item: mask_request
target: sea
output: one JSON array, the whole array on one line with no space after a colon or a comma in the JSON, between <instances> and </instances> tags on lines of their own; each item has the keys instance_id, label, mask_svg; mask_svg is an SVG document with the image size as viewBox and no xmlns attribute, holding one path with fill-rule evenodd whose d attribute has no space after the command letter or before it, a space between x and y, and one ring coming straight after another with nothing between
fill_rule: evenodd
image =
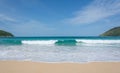
<instances>
[{"instance_id":1,"label":"sea","mask_svg":"<svg viewBox=\"0 0 120 73\"><path fill-rule=\"evenodd\" d=\"M58 63L70 62L73 63L79 63L96 62L120 62L120 37L103 37L89 36L79 37L75 37L69 36L71 37L5 37L7 38L1 37L0 40L0 60L3 61L7 61L11 60L18 61L26 61L41 62Z\"/></svg>"}]
</instances>

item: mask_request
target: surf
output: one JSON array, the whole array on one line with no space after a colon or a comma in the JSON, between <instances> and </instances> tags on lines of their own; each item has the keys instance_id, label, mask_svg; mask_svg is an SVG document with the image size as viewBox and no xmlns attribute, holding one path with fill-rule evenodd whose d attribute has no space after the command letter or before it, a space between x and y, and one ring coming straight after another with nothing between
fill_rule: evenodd
<instances>
[{"instance_id":1,"label":"surf","mask_svg":"<svg viewBox=\"0 0 120 73\"><path fill-rule=\"evenodd\" d=\"M84 39L79 40L81 39L79 39L75 40L79 43L82 43L80 42L85 43L92 43L90 44L99 43L105 43L103 44L108 43L108 44L111 43L120 43L120 40L102 40L100 39L96 40Z\"/></svg>"},{"instance_id":2,"label":"surf","mask_svg":"<svg viewBox=\"0 0 120 73\"><path fill-rule=\"evenodd\" d=\"M90 38L92 37L86 37L82 38L84 37L80 38L82 37L77 38L79 37L75 38L73 37L72 39L71 37L69 38L62 37L60 38L61 37L53 38L54 37L50 38L52 37L44 38L38 37L40 38L36 37L38 38L33 37L29 38L31 37L26 38L28 37L24 38L20 37L21 38L0 38L0 45L36 45L34 44L39 45L64 45L62 46L69 45L67 46L71 45L75 45L76 47L76 45L87 44L114 44L118 43L119 45L120 41L120 38L113 37L115 38L111 37L112 38L108 37L109 38L105 37L100 37L98 38L99 37L92 38L94 37Z\"/></svg>"},{"instance_id":3,"label":"surf","mask_svg":"<svg viewBox=\"0 0 120 73\"><path fill-rule=\"evenodd\" d=\"M22 45L22 44L21 40L0 40L0 45Z\"/></svg>"},{"instance_id":4,"label":"surf","mask_svg":"<svg viewBox=\"0 0 120 73\"><path fill-rule=\"evenodd\" d=\"M55 40L24 40L23 39L22 44L34 44L47 45L53 44L57 41Z\"/></svg>"},{"instance_id":5,"label":"surf","mask_svg":"<svg viewBox=\"0 0 120 73\"><path fill-rule=\"evenodd\" d=\"M107 37L103 38L99 37L87 37L83 38L79 37L71 38L67 37L69 38L57 37L58 38L49 37L45 38L37 37L22 37L16 38L17 37L13 38L0 38L0 60L18 60L23 61L30 60L28 61L46 62L89 62L94 61L92 62L101 61L120 61L120 37L116 38L117 37Z\"/></svg>"}]
</instances>

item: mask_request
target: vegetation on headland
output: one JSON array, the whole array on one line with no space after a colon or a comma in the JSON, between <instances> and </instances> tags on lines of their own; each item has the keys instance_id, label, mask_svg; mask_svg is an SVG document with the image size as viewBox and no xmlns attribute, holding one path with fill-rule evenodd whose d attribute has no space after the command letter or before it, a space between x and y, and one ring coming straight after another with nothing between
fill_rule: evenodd
<instances>
[{"instance_id":1,"label":"vegetation on headland","mask_svg":"<svg viewBox=\"0 0 120 73\"><path fill-rule=\"evenodd\" d=\"M12 37L15 36L11 33L6 31L0 30L0 37Z\"/></svg>"},{"instance_id":2,"label":"vegetation on headland","mask_svg":"<svg viewBox=\"0 0 120 73\"><path fill-rule=\"evenodd\" d=\"M100 35L101 36L120 36L120 26L118 27L116 27L109 30Z\"/></svg>"}]
</instances>

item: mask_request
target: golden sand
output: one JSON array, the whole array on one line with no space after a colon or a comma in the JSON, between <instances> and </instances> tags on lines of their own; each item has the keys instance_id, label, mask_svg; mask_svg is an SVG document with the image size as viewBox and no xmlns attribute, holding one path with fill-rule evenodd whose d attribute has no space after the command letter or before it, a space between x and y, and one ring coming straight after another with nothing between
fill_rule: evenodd
<instances>
[{"instance_id":1,"label":"golden sand","mask_svg":"<svg viewBox=\"0 0 120 73\"><path fill-rule=\"evenodd\" d=\"M47 63L31 62L26 62L10 61L0 61L0 73L120 73L120 62L104 62L88 63L80 63L82 64L76 63Z\"/></svg>"}]
</instances>

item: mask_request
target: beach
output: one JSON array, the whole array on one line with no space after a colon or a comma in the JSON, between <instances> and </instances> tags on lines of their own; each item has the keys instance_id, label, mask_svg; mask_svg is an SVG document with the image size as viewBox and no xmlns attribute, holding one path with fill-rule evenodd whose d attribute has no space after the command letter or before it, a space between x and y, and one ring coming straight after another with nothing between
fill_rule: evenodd
<instances>
[{"instance_id":1,"label":"beach","mask_svg":"<svg viewBox=\"0 0 120 73\"><path fill-rule=\"evenodd\" d=\"M14 38L0 38L0 73L120 73L120 37L16 37Z\"/></svg>"},{"instance_id":2,"label":"beach","mask_svg":"<svg viewBox=\"0 0 120 73\"><path fill-rule=\"evenodd\" d=\"M120 73L120 62L95 62L91 63L93 62L89 63L44 63L38 62L22 61L0 61L0 73Z\"/></svg>"}]
</instances>

